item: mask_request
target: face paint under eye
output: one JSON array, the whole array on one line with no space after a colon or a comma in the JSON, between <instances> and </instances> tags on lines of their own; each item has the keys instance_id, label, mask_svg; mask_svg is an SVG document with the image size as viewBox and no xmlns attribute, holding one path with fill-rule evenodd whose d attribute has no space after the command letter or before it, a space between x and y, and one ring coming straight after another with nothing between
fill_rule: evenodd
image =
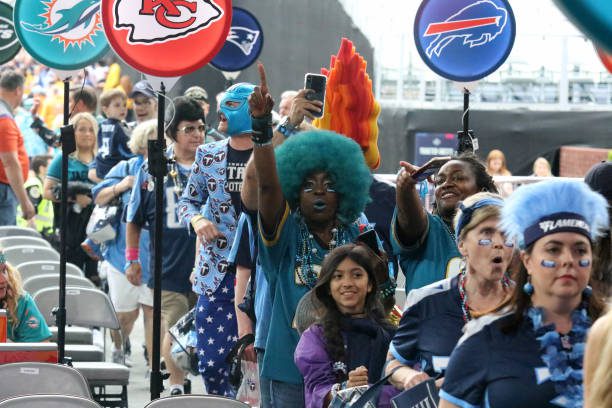
<instances>
[{"instance_id":1,"label":"face paint under eye","mask_svg":"<svg viewBox=\"0 0 612 408\"><path fill-rule=\"evenodd\" d=\"M313 191L313 188L309 187L306 187L302 190L306 193L309 193Z\"/></svg>"},{"instance_id":2,"label":"face paint under eye","mask_svg":"<svg viewBox=\"0 0 612 408\"><path fill-rule=\"evenodd\" d=\"M514 246L514 242L510 240L504 242L504 245L509 248L513 248Z\"/></svg>"},{"instance_id":3,"label":"face paint under eye","mask_svg":"<svg viewBox=\"0 0 612 408\"><path fill-rule=\"evenodd\" d=\"M588 267L591 263L592 262L588 259L580 259L578 263L580 267Z\"/></svg>"},{"instance_id":4,"label":"face paint under eye","mask_svg":"<svg viewBox=\"0 0 612 408\"><path fill-rule=\"evenodd\" d=\"M336 191L336 189L332 186L327 186L326 189L327 192L331 193L335 193Z\"/></svg>"},{"instance_id":5,"label":"face paint under eye","mask_svg":"<svg viewBox=\"0 0 612 408\"><path fill-rule=\"evenodd\" d=\"M542 260L541 263L542 266L548 268L555 268L557 265L558 264L554 261L546 260Z\"/></svg>"},{"instance_id":6,"label":"face paint under eye","mask_svg":"<svg viewBox=\"0 0 612 408\"><path fill-rule=\"evenodd\" d=\"M492 244L492 240L490 239L481 239L478 241L478 245L483 246L490 246Z\"/></svg>"}]
</instances>

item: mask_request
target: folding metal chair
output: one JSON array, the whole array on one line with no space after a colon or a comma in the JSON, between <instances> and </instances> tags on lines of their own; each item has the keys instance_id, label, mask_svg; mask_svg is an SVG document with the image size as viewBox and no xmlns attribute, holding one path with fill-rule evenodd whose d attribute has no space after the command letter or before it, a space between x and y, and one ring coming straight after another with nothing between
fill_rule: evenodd
<instances>
[{"instance_id":1,"label":"folding metal chair","mask_svg":"<svg viewBox=\"0 0 612 408\"><path fill-rule=\"evenodd\" d=\"M158 399L151 402L144 407L147 408L197 408L201 407L212 408L250 408L248 404L232 399L225 397L213 395L190 395L172 396Z\"/></svg>"},{"instance_id":2,"label":"folding metal chair","mask_svg":"<svg viewBox=\"0 0 612 408\"><path fill-rule=\"evenodd\" d=\"M34 407L39 408L100 408L100 405L93 401L85 398L72 396L54 395L26 395L13 398L0 402L0 408L30 408Z\"/></svg>"},{"instance_id":3,"label":"folding metal chair","mask_svg":"<svg viewBox=\"0 0 612 408\"><path fill-rule=\"evenodd\" d=\"M55 249L47 247L34 247L27 245L20 246L16 246L7 248L4 249L4 253L8 262L9 262L13 265L18 265L30 261L59 261L59 254Z\"/></svg>"},{"instance_id":4,"label":"folding metal chair","mask_svg":"<svg viewBox=\"0 0 612 408\"><path fill-rule=\"evenodd\" d=\"M2 400L22 395L41 394L55 394L91 398L90 390L86 380L82 374L75 369L68 366L48 363L30 362L23 362L0 365L0 400Z\"/></svg>"},{"instance_id":5,"label":"folding metal chair","mask_svg":"<svg viewBox=\"0 0 612 408\"><path fill-rule=\"evenodd\" d=\"M23 289L31 294L33 294L44 288L59 286L59 274L52 273L50 274L44 274L36 276L33 276L23 280ZM95 285L88 279L83 277L72 275L66 275L66 286L77 287L95 288Z\"/></svg>"},{"instance_id":6,"label":"folding metal chair","mask_svg":"<svg viewBox=\"0 0 612 408\"><path fill-rule=\"evenodd\" d=\"M7 237L0 237L0 248L9 248L9 247L25 245L36 247L44 247L51 248L51 244L47 241L41 238L36 237L32 236L11 236Z\"/></svg>"},{"instance_id":7,"label":"folding metal chair","mask_svg":"<svg viewBox=\"0 0 612 408\"><path fill-rule=\"evenodd\" d=\"M120 330L120 325L110 298L103 292L97 289L67 287L66 292L66 323L88 327L101 327L107 329ZM127 408L128 401L127 394L127 386L129 382L129 370L125 365L108 362L74 362L73 367L81 372L88 382L95 400L105 407L118 407ZM58 304L59 288L55 287L39 290L33 297L40 309L40 304ZM111 393L106 390L106 386L121 386L121 393Z\"/></svg>"},{"instance_id":8,"label":"folding metal chair","mask_svg":"<svg viewBox=\"0 0 612 408\"><path fill-rule=\"evenodd\" d=\"M19 264L13 264L19 272L23 281L33 276L45 274L59 274L59 261L50 261L38 260L34 261L30 260ZM66 275L81 276L83 278L84 274L80 268L73 264L67 262L66 267Z\"/></svg>"},{"instance_id":9,"label":"folding metal chair","mask_svg":"<svg viewBox=\"0 0 612 408\"><path fill-rule=\"evenodd\" d=\"M13 226L0 226L0 237L19 236L25 236L42 237L40 233L33 229L21 227Z\"/></svg>"}]
</instances>

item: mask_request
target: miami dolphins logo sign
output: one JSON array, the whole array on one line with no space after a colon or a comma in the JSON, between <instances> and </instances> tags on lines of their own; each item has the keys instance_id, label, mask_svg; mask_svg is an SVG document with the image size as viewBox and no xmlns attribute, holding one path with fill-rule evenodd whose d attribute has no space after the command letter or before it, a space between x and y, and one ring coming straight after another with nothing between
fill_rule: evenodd
<instances>
[{"instance_id":1,"label":"miami dolphins logo sign","mask_svg":"<svg viewBox=\"0 0 612 408\"><path fill-rule=\"evenodd\" d=\"M22 20L21 25L25 30L52 37L52 40L56 40L63 44L65 50L70 46L76 46L80 48L84 42L88 42L94 46L93 37L97 32L102 32L101 18L99 7L99 0L84 0L76 2L73 0L51 0L43 3L47 10L39 16L45 19L43 23L33 24Z\"/></svg>"},{"instance_id":2,"label":"miami dolphins logo sign","mask_svg":"<svg viewBox=\"0 0 612 408\"><path fill-rule=\"evenodd\" d=\"M100 5L100 0L17 0L15 4L15 19L18 23L15 27L18 36L25 49L37 60L53 68L65 70L71 70L84 67L94 62L103 56L108 50L108 45L103 32Z\"/></svg>"}]
</instances>

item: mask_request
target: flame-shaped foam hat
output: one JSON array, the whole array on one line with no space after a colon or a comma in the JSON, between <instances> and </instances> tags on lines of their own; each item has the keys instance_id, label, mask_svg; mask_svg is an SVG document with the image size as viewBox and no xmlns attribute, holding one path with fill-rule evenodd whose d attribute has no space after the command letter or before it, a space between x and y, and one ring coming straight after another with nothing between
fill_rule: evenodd
<instances>
[{"instance_id":1,"label":"flame-shaped foam hat","mask_svg":"<svg viewBox=\"0 0 612 408\"><path fill-rule=\"evenodd\" d=\"M358 53L350 40L343 38L338 54L331 56L330 69L322 68L321 73L327 77L324 114L320 119L316 119L313 123L316 128L330 130L349 137L356 141L362 148L366 162L371 169L377 169L380 164L380 155L377 144L378 136L378 130L377 119L380 113L380 104L374 98L372 87L372 82L366 71L367 63L363 57Z\"/></svg>"}]
</instances>

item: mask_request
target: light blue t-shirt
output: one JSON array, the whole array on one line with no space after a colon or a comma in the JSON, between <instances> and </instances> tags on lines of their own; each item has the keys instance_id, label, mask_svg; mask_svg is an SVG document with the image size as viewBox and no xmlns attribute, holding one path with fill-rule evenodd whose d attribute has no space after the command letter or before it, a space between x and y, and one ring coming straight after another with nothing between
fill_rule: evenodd
<instances>
[{"instance_id":1,"label":"light blue t-shirt","mask_svg":"<svg viewBox=\"0 0 612 408\"><path fill-rule=\"evenodd\" d=\"M121 220L118 225L117 234L114 240L105 243L102 248L102 252L103 258L107 261L117 270L123 273L126 262L125 258L126 238L126 225L124 215L127 210L131 195L132 189L128 189L121 195L122 203L122 209ZM128 160L122 161L117 164L109 171L101 182L92 188L92 193L95 201L96 196L104 189L116 185L128 175L137 176L144 161L143 156L137 156ZM140 237L140 243L139 247L142 273L142 282L149 282L149 231L146 229L142 229Z\"/></svg>"},{"instance_id":2,"label":"light blue t-shirt","mask_svg":"<svg viewBox=\"0 0 612 408\"><path fill-rule=\"evenodd\" d=\"M303 384L303 379L294 362L294 352L300 337L297 330L292 327L296 309L299 301L308 291L310 287L298 283L296 259L300 242L300 224L299 217L294 213L290 211L288 205L281 222L273 239L268 241L260 229L259 238L259 260L267 281L272 298L272 309L270 315L270 324L267 338L263 363L262 376L269 379L294 384ZM314 243L317 252L312 258L314 269L318 271L328 248L324 248ZM350 243L359 235L359 224L356 222L347 226L347 235Z\"/></svg>"},{"instance_id":3,"label":"light blue t-shirt","mask_svg":"<svg viewBox=\"0 0 612 408\"><path fill-rule=\"evenodd\" d=\"M397 210L396 208L391 225L391 241L394 252L399 258L399 262L406 279L406 293L413 289L417 289L432 283L457 275L460 268L461 256L454 240L443 220L438 215L427 214L428 226L424 236L417 243L410 247L403 246L398 239L396 231L397 223Z\"/></svg>"},{"instance_id":4,"label":"light blue t-shirt","mask_svg":"<svg viewBox=\"0 0 612 408\"><path fill-rule=\"evenodd\" d=\"M18 322L14 329L13 326L14 323L10 317L10 314L7 313L8 320L7 327L7 338L14 342L40 342L46 340L52 336L44 318L29 293L25 292L18 300L16 314Z\"/></svg>"}]
</instances>

